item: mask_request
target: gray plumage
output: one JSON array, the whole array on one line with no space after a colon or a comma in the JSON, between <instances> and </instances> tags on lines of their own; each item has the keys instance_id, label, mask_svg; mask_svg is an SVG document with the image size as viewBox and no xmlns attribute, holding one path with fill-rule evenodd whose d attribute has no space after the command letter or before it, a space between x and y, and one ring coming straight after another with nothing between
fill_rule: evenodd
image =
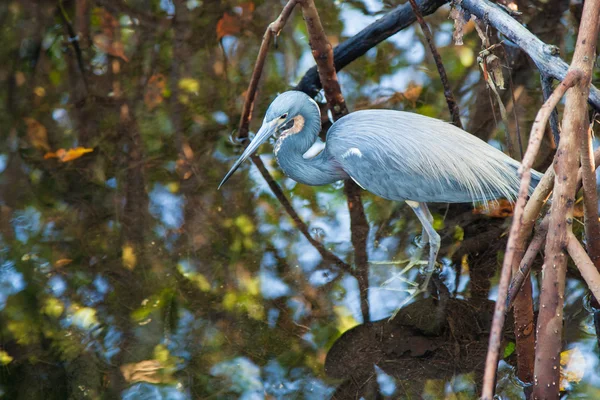
<instances>
[{"instance_id":1,"label":"gray plumage","mask_svg":"<svg viewBox=\"0 0 600 400\"><path fill-rule=\"evenodd\" d=\"M503 197L513 201L517 197L519 186L518 169L520 164L499 150L461 129L440 120L412 113L389 110L367 110L351 113L336 121L328 131L324 150L310 158L306 154L318 140L321 124L320 108L309 96L297 91L289 91L278 96L269 107L261 128L253 140L222 181L220 187L253 152L273 134L278 138L274 148L276 159L286 175L299 182L311 185L322 185L350 178L366 190L386 199L408 202L420 220L430 244L429 267L433 269L441 240L432 225L433 219L426 205L427 202L440 202L455 203L487 201ZM539 181L541 174L532 170L532 189Z\"/></svg>"}]
</instances>

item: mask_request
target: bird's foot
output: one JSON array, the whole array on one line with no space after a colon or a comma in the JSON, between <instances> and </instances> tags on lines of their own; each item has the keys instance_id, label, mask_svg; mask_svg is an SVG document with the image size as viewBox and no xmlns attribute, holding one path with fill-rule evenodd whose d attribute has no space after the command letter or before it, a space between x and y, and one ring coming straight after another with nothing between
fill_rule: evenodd
<instances>
[{"instance_id":1,"label":"bird's foot","mask_svg":"<svg viewBox=\"0 0 600 400\"><path fill-rule=\"evenodd\" d=\"M437 261L432 268L427 261L418 261L412 264L412 262L399 273L387 280L383 285L391 283L394 279L398 279L406 283L412 287L404 290L410 295L395 309L389 319L390 321L394 319L399 311L417 297L422 294L428 292L429 283L434 273L439 270ZM400 276L404 273L409 270L409 266L412 268L416 264L422 265L419 273L425 275L425 279L420 285L417 283L406 279Z\"/></svg>"}]
</instances>

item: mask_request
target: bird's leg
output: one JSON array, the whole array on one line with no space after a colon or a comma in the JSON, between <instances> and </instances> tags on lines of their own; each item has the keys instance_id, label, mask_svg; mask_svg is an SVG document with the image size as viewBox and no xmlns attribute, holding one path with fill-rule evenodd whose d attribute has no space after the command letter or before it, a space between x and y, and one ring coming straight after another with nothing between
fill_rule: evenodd
<instances>
[{"instance_id":1,"label":"bird's leg","mask_svg":"<svg viewBox=\"0 0 600 400\"><path fill-rule=\"evenodd\" d=\"M405 201L413 210L419 219L428 237L430 248L428 263L425 280L418 292L422 292L426 291L430 278L434 271L438 253L440 248L441 239L439 235L435 230L433 226L433 218L426 204L427 203L419 203L411 201Z\"/></svg>"}]
</instances>

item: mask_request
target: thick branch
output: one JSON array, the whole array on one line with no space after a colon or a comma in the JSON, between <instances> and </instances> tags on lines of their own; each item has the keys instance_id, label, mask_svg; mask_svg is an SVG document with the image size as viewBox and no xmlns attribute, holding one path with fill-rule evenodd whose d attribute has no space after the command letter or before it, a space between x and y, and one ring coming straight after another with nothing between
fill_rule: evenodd
<instances>
[{"instance_id":1,"label":"thick branch","mask_svg":"<svg viewBox=\"0 0 600 400\"><path fill-rule=\"evenodd\" d=\"M581 164L583 190L584 216L586 247L592 261L600 272L600 228L598 208L598 200L595 167L595 161L592 155L593 148L592 143L592 132L591 128L586 132L582 141Z\"/></svg>"},{"instance_id":2,"label":"thick branch","mask_svg":"<svg viewBox=\"0 0 600 400\"><path fill-rule=\"evenodd\" d=\"M548 235L547 239L540 298L540 309L538 317L535 374L537 378L534 383L533 398L559 399L560 363L560 354L562 343L563 313L567 258L565 249L572 234L573 208L575 200L577 180L577 171L580 158L581 140L589 126L587 122L587 100L590 93L590 82L595 56L600 10L600 0L587 0L584 5L581 23L570 70L581 70L582 78L566 95L563 129L555 160L556 178L550 217L549 231L553 235Z\"/></svg>"},{"instance_id":3,"label":"thick branch","mask_svg":"<svg viewBox=\"0 0 600 400\"><path fill-rule=\"evenodd\" d=\"M285 24L297 2L296 0L290 0L286 5L277 19L269 25L264 35L248 89L239 125L238 135L241 139L247 137L252 111L256 95L256 92L268 51L269 46L273 37L279 34ZM253 155L252 160L259 170L271 189L286 211L290 216L300 231L321 255L324 259L333 263L347 272L351 271L351 267L329 251L319 242L314 239L310 234L307 226L300 218L279 186L269 173L259 156Z\"/></svg>"},{"instance_id":4,"label":"thick branch","mask_svg":"<svg viewBox=\"0 0 600 400\"><path fill-rule=\"evenodd\" d=\"M335 121L348 113L344 98L341 92L334 63L333 49L326 36L313 0L301 0L303 14L309 35L309 40L312 53L317 65L318 74L328 103ZM349 180L345 182L345 187L351 222L351 238L355 253L356 277L358 281L360 291L361 309L364 321L370 321L370 313L368 301L368 260L366 248L366 242L369 226L366 218L360 196L360 189L353 181Z\"/></svg>"},{"instance_id":5,"label":"thick branch","mask_svg":"<svg viewBox=\"0 0 600 400\"><path fill-rule=\"evenodd\" d=\"M517 45L531 57L542 74L549 76L561 81L565 79L568 69L568 65L559 56L556 46L548 45L543 42L498 6L486 0L460 0L459 6L470 13L481 19L495 28L509 40L513 42ZM589 92L589 102L598 110L600 110L600 91L592 85Z\"/></svg>"},{"instance_id":6,"label":"thick branch","mask_svg":"<svg viewBox=\"0 0 600 400\"><path fill-rule=\"evenodd\" d=\"M569 254L575 263L593 295L596 298L600 298L600 274L596 268L596 267L580 243L572 232L568 232L568 238L567 249Z\"/></svg>"},{"instance_id":7,"label":"thick branch","mask_svg":"<svg viewBox=\"0 0 600 400\"><path fill-rule=\"evenodd\" d=\"M416 20L410 4L406 3L397 7L383 16L349 39L337 46L334 50L334 60L335 70L339 71L356 59L362 56L369 50L396 33L408 27ZM316 66L309 69L297 86L296 89L304 92L313 97L317 94L321 86ZM418 0L417 4L422 15L428 15L433 13L448 1L445 0Z\"/></svg>"},{"instance_id":8,"label":"thick branch","mask_svg":"<svg viewBox=\"0 0 600 400\"><path fill-rule=\"evenodd\" d=\"M484 376L483 399L489 399L493 397L495 379L506 309L506 301L511 272L516 271L523 253L525 240L529 237L534 223L543 203L542 199L546 200L547 192L544 196L540 195L545 191L549 192L549 178L545 176L536 189L532 197L539 201L527 203L532 205L525 214L525 205L528 196L531 179L531 168L539 149L545 128L552 111L558 103L565 92L581 76L576 73L571 73L567 77L544 104L539 111L532 127L529 143L520 169L521 179L519 193L515 208L502 269L489 343Z\"/></svg>"}]
</instances>

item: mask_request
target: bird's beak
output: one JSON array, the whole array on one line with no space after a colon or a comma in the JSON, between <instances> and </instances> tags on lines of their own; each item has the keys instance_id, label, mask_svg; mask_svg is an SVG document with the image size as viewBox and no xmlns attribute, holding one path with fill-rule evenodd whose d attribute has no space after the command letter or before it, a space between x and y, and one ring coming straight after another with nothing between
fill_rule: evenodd
<instances>
[{"instance_id":1,"label":"bird's beak","mask_svg":"<svg viewBox=\"0 0 600 400\"><path fill-rule=\"evenodd\" d=\"M241 164L255 152L269 137L273 135L279 126L277 118L269 123L264 123L253 139L240 157L234 164L230 170L223 179L218 188L219 190L231 176L237 170Z\"/></svg>"}]
</instances>

